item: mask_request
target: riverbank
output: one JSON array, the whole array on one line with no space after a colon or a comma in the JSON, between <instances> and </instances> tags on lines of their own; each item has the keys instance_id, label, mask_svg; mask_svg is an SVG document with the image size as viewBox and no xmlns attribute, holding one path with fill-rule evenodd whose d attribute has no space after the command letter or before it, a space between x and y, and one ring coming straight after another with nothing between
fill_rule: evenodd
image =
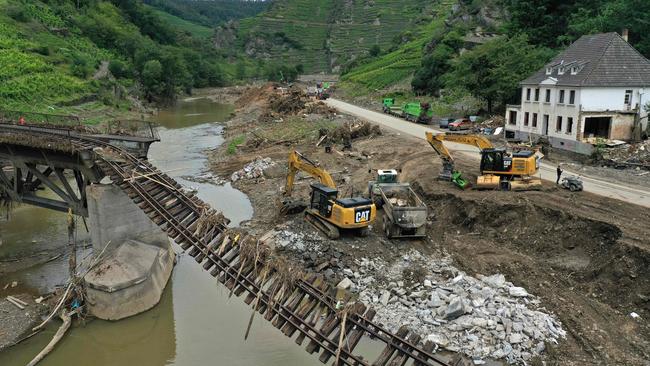
<instances>
[{"instance_id":1,"label":"riverbank","mask_svg":"<svg viewBox=\"0 0 650 366\"><path fill-rule=\"evenodd\" d=\"M324 129L331 130L359 125L355 119L326 108L314 112L313 102L287 104L298 107L278 112L276 107L288 98L282 91L268 87L245 92L238 102L234 118L227 123L224 133L225 144L209 154L211 170L225 181L234 178L233 186L249 195L254 208L253 219L245 224L257 235L275 238L276 251L301 263L307 270L321 273L335 284L347 278L349 287L358 298L378 309L380 318L391 328L407 323L438 344L441 349L463 352L477 359L500 358L513 362L532 360L563 364L588 365L595 361L642 365L648 350L648 323L629 317L632 311L645 318L650 314L646 298L649 291L647 268L650 256L644 239L650 232L650 228L639 224L650 219L648 210L588 194L575 195L552 185L539 192L496 192L458 191L451 184L435 180L441 163L426 142L386 131L353 138L351 151L343 151L341 142L332 143L333 153L326 153L323 146L317 146ZM300 215L288 216L279 213L279 205L284 184L287 154L293 148L318 162L331 173L345 196L363 194L372 175L367 170L402 168L402 181L411 182L429 206L428 237L422 240L387 240L376 223L369 238L346 236L337 241L328 240L306 223ZM475 161L459 158L455 164L473 181L478 173ZM293 194L297 197L307 197L311 180L299 178ZM446 312L460 302L463 306L463 315L454 318ZM507 309L508 315L492 313L492 309ZM472 289L486 289L481 296Z\"/></svg>"}]
</instances>

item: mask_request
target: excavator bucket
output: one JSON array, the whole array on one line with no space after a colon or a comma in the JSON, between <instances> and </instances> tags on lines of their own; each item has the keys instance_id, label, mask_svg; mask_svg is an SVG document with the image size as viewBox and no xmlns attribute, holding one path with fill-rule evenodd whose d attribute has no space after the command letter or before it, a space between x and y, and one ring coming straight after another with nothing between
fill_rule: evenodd
<instances>
[{"instance_id":1,"label":"excavator bucket","mask_svg":"<svg viewBox=\"0 0 650 366\"><path fill-rule=\"evenodd\" d=\"M470 183L462 177L460 172L456 171L454 171L451 177L451 181L457 186L462 189L464 189L471 185L470 184Z\"/></svg>"},{"instance_id":2,"label":"excavator bucket","mask_svg":"<svg viewBox=\"0 0 650 366\"><path fill-rule=\"evenodd\" d=\"M500 188L500 182L501 180L499 176L493 175L482 175L477 177L477 183L476 188L479 189L490 189L495 190Z\"/></svg>"}]
</instances>

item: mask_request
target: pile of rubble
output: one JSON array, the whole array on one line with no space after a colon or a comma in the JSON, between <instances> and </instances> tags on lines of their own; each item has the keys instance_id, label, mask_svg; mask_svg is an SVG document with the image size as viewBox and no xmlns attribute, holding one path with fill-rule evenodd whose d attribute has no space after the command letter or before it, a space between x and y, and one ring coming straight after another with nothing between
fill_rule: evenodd
<instances>
[{"instance_id":1,"label":"pile of rubble","mask_svg":"<svg viewBox=\"0 0 650 366\"><path fill-rule=\"evenodd\" d=\"M650 166L650 140L629 144L625 144L613 147L604 148L602 151L602 155L603 159L618 163L637 165Z\"/></svg>"},{"instance_id":2,"label":"pile of rubble","mask_svg":"<svg viewBox=\"0 0 650 366\"><path fill-rule=\"evenodd\" d=\"M328 132L328 140L335 142L341 142L350 141L361 137L372 136L378 136L383 135L378 125L372 124L364 120L356 120L351 122L346 122L334 129Z\"/></svg>"},{"instance_id":3,"label":"pile of rubble","mask_svg":"<svg viewBox=\"0 0 650 366\"><path fill-rule=\"evenodd\" d=\"M402 325L407 324L413 329L420 332L424 339L433 341L438 348L465 354L473 358L478 365L485 359L504 359L510 363L523 364L544 351L546 342L555 343L566 334L557 320L539 307L539 299L527 293L525 289L506 281L502 274L472 277L453 267L450 259L436 260L422 256L418 251L412 251L390 266L380 259L361 259L357 270L343 269L344 278L338 285L359 293L360 300L372 306L378 311L376 319L392 330L396 330Z\"/></svg>"},{"instance_id":4,"label":"pile of rubble","mask_svg":"<svg viewBox=\"0 0 650 366\"><path fill-rule=\"evenodd\" d=\"M231 181L234 182L244 179L254 179L259 178L263 176L265 170L277 164L269 157L265 158L257 157L256 159L248 164L242 169L234 172L231 176Z\"/></svg>"}]
</instances>

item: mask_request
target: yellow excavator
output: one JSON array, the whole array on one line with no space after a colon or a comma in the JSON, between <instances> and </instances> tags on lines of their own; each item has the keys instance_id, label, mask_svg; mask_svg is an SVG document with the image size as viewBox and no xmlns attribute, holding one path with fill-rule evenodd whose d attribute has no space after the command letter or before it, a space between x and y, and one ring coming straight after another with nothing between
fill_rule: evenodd
<instances>
[{"instance_id":1,"label":"yellow excavator","mask_svg":"<svg viewBox=\"0 0 650 366\"><path fill-rule=\"evenodd\" d=\"M510 153L503 148L495 148L489 140L483 136L468 134L451 134L426 132L426 139L443 160L443 169L439 175L439 179L450 180L463 189L470 184L461 177L460 173L454 170L454 162L449 150L444 146L444 141L459 143L477 147L480 151L481 156L480 169L481 175L477 178L476 189L526 190L537 190L542 188L541 179L538 175L540 160L544 157L540 151L522 150Z\"/></svg>"},{"instance_id":2,"label":"yellow excavator","mask_svg":"<svg viewBox=\"0 0 650 366\"><path fill-rule=\"evenodd\" d=\"M288 170L284 195L291 196L296 175L300 170L319 180L319 182L311 184L310 202L305 211L305 219L332 239L339 239L341 230L355 230L362 236L369 235L369 226L375 219L377 209L370 199L360 197L338 198L338 190L330 174L316 163L296 151L292 151L288 158Z\"/></svg>"}]
</instances>

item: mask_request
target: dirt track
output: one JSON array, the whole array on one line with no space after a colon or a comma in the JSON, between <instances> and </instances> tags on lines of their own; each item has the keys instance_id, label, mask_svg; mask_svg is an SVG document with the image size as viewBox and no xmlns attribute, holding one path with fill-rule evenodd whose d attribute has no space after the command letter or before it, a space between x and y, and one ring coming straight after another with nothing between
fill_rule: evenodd
<instances>
[{"instance_id":1,"label":"dirt track","mask_svg":"<svg viewBox=\"0 0 650 366\"><path fill-rule=\"evenodd\" d=\"M295 148L316 160L333 173L345 195L364 191L371 176L367 169L402 168L402 180L414 184L432 212L426 240L406 241L391 241L384 238L377 226L369 239L347 238L328 244L341 254L341 261L351 261L361 256L378 257L391 261L409 249L416 249L424 253L450 253L457 266L471 274L503 273L513 283L540 297L544 306L559 317L568 333L567 339L555 347L547 347L546 361L551 364L574 365L609 364L645 365L650 356L650 330L646 319L650 319L650 224L650 209L586 192L574 194L551 185L538 192L505 192L459 191L449 183L435 180L442 164L434 152L423 139L392 133L353 141L353 154L325 153L321 147L314 147L318 137L307 133L300 138L273 143L259 141L260 122L256 121L262 101L258 101L241 110L227 128L227 137L247 136L247 141L233 154L226 153L226 146L211 157L213 170L225 178L258 156L271 157L280 167L264 178L238 181L234 185L249 195L255 208L255 216L248 226L261 235L277 225L289 225L305 231L313 229L278 213L279 198L284 184L283 165L289 150ZM471 181L478 173L476 159L459 154L456 164ZM294 196L307 196L309 180L299 180ZM346 117L322 117L332 126L342 123ZM272 122L274 131L286 129L281 122ZM630 312L641 314L642 320L631 319ZM318 116L303 117L307 125Z\"/></svg>"}]
</instances>

